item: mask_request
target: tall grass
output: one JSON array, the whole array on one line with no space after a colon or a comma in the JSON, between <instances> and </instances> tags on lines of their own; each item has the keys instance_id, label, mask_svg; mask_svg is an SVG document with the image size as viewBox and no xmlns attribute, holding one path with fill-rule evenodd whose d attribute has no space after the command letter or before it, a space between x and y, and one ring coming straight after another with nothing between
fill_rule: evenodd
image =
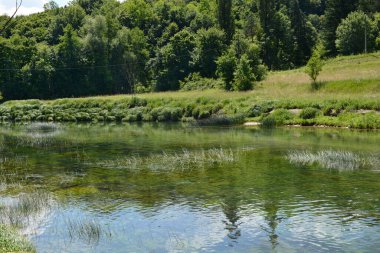
<instances>
[{"instance_id":1,"label":"tall grass","mask_svg":"<svg viewBox=\"0 0 380 253\"><path fill-rule=\"evenodd\" d=\"M51 132L56 131L61 129L61 125L57 124L58 123L48 122L35 122L31 124L30 123L27 127L27 130L33 132L42 132L46 133L47 132Z\"/></svg>"},{"instance_id":2,"label":"tall grass","mask_svg":"<svg viewBox=\"0 0 380 253\"><path fill-rule=\"evenodd\" d=\"M380 169L380 159L378 155L373 155L367 156L347 151L325 150L316 152L306 151L290 151L287 155L287 159L293 164L300 166L311 166L316 165L330 170L347 171L353 171L359 169L366 168L376 170Z\"/></svg>"},{"instance_id":3,"label":"tall grass","mask_svg":"<svg viewBox=\"0 0 380 253\"><path fill-rule=\"evenodd\" d=\"M99 162L97 164L98 166L114 168L124 168L133 170L140 169L148 169L154 171L173 171L178 170L180 171L191 170L195 168L203 168L207 166L225 163L231 163L235 162L237 158L237 154L230 149L216 148L205 150L195 152L191 152L188 150L184 149L179 153L168 153L164 152L161 154L156 154L145 157L137 157L135 156L127 158L122 158Z\"/></svg>"}]
</instances>

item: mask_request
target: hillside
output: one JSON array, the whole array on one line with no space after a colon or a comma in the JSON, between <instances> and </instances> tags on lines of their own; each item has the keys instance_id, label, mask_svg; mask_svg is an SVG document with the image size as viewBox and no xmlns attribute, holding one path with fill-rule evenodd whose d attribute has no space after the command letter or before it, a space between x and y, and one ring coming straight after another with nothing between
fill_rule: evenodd
<instances>
[{"instance_id":1,"label":"hillside","mask_svg":"<svg viewBox=\"0 0 380 253\"><path fill-rule=\"evenodd\" d=\"M3 121L49 121L100 122L107 121L112 122L159 121L195 121L208 124L232 124L250 120L277 125L322 125L361 128L380 128L380 57L380 53L373 54L343 57L328 60L321 75L321 80L323 84L319 90L313 90L308 79L302 68L288 71L270 72L266 80L258 84L254 90L246 92L227 92L222 90L188 91L167 92L132 95L123 95L57 99L58 100L36 100L10 101L3 103L0 107L0 116Z\"/></svg>"},{"instance_id":2,"label":"hillside","mask_svg":"<svg viewBox=\"0 0 380 253\"><path fill-rule=\"evenodd\" d=\"M193 0L130 0L126 1L110 0L74 0L61 7L52 0L45 4L43 12L14 17L0 16L0 92L5 100L36 99L49 99L131 93L135 91L158 92L179 90L184 86L191 89L195 82L204 89L218 85L227 91L248 91L263 80L267 71L296 69L304 65L317 53L326 57L335 57L339 55L353 55L380 50L380 5L374 0L331 1L319 0L250 0L246 1L230 0L197 1ZM291 72L276 73L263 83L307 83L307 77L302 74L298 77L290 75L288 80L280 76ZM333 77L327 68L322 80L358 79L355 73L347 69L341 71L335 70ZM344 68L344 62L338 66Z\"/></svg>"}]
</instances>

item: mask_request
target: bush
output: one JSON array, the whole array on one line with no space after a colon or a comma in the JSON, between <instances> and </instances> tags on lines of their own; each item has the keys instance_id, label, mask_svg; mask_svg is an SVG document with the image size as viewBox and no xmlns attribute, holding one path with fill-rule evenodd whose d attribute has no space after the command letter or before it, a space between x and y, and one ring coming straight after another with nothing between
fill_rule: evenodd
<instances>
[{"instance_id":1,"label":"bush","mask_svg":"<svg viewBox=\"0 0 380 253\"><path fill-rule=\"evenodd\" d=\"M305 119L312 119L316 117L319 112L319 110L315 108L308 107L308 108L303 109L300 114L300 118Z\"/></svg>"},{"instance_id":2,"label":"bush","mask_svg":"<svg viewBox=\"0 0 380 253\"><path fill-rule=\"evenodd\" d=\"M152 88L151 87L147 87L140 83L139 83L135 85L134 88L134 92L137 94L147 93L152 92Z\"/></svg>"},{"instance_id":3,"label":"bush","mask_svg":"<svg viewBox=\"0 0 380 253\"><path fill-rule=\"evenodd\" d=\"M274 128L272 127L276 126L276 120L273 118L275 117L269 116L265 118L264 118L261 123L261 127L266 128Z\"/></svg>"},{"instance_id":4,"label":"bush","mask_svg":"<svg viewBox=\"0 0 380 253\"><path fill-rule=\"evenodd\" d=\"M199 73L192 73L182 81L180 82L180 86L181 90L187 91L196 90L204 90L208 89L221 88L223 85L223 81L219 79L207 78L202 77Z\"/></svg>"},{"instance_id":5,"label":"bush","mask_svg":"<svg viewBox=\"0 0 380 253\"><path fill-rule=\"evenodd\" d=\"M198 116L198 119L204 119L209 118L211 114L210 113L209 111L205 110L202 111L201 110Z\"/></svg>"},{"instance_id":6,"label":"bush","mask_svg":"<svg viewBox=\"0 0 380 253\"><path fill-rule=\"evenodd\" d=\"M271 112L274 108L274 106L273 102L263 102L265 103L258 104L253 106L249 111L248 116L251 117L256 117L262 115L263 113L267 113Z\"/></svg>"},{"instance_id":7,"label":"bush","mask_svg":"<svg viewBox=\"0 0 380 253\"><path fill-rule=\"evenodd\" d=\"M196 121L196 125L201 126L207 126L226 125L230 125L239 124L243 122L244 122L245 116L246 115L240 114L235 116L219 115L213 115L209 118L201 120Z\"/></svg>"},{"instance_id":8,"label":"bush","mask_svg":"<svg viewBox=\"0 0 380 253\"><path fill-rule=\"evenodd\" d=\"M283 124L288 120L290 120L294 118L294 115L289 111L285 109L278 109L273 112L271 116L274 117L274 118L279 125Z\"/></svg>"},{"instance_id":9,"label":"bush","mask_svg":"<svg viewBox=\"0 0 380 253\"><path fill-rule=\"evenodd\" d=\"M178 108L172 108L171 111L171 120L173 121L177 121L181 120L183 114L182 109L177 107Z\"/></svg>"},{"instance_id":10,"label":"bush","mask_svg":"<svg viewBox=\"0 0 380 253\"><path fill-rule=\"evenodd\" d=\"M253 71L250 65L250 61L248 59L247 55L243 55L238 64L234 73L234 83L233 87L235 91L246 91L252 89L255 79L255 75L254 77Z\"/></svg>"}]
</instances>

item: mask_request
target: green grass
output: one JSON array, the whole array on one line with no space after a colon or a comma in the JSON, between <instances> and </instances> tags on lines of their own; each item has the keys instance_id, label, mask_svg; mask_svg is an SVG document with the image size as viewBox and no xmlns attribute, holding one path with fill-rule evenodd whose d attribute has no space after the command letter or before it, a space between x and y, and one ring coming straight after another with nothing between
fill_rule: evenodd
<instances>
[{"instance_id":1,"label":"green grass","mask_svg":"<svg viewBox=\"0 0 380 253\"><path fill-rule=\"evenodd\" d=\"M11 201L0 205L0 252L35 252L35 250L31 243L25 238L20 235L22 231L30 225L36 217L42 213L47 211L51 206L52 201L49 193L38 191L33 193L26 193L18 195L14 202Z\"/></svg>"},{"instance_id":2,"label":"green grass","mask_svg":"<svg viewBox=\"0 0 380 253\"><path fill-rule=\"evenodd\" d=\"M25 252L23 253L30 252L35 252L35 250L31 244L25 239L17 234L18 233L9 228L3 225L0 225L0 252L15 252L13 253L20 252L18 253Z\"/></svg>"},{"instance_id":3,"label":"green grass","mask_svg":"<svg viewBox=\"0 0 380 253\"><path fill-rule=\"evenodd\" d=\"M328 60L319 78L320 87L316 90L311 87L310 81L303 68L287 71L271 72L266 80L258 84L253 91L245 92L226 92L218 89L199 91L186 91L142 94L137 96L127 95L104 96L80 98L67 98L48 101L32 100L4 102L0 107L0 121L6 122L10 121L23 122L35 121L74 122L94 122L179 121L199 121L205 124L240 123L239 117L250 118L261 121L270 116L270 121L276 121L274 125L322 125L342 127L365 128L380 128L380 53L342 57ZM319 112L314 117L306 119L295 114L291 117L278 114L268 115L272 110L307 109L313 108ZM367 110L365 116L359 110Z\"/></svg>"}]
</instances>

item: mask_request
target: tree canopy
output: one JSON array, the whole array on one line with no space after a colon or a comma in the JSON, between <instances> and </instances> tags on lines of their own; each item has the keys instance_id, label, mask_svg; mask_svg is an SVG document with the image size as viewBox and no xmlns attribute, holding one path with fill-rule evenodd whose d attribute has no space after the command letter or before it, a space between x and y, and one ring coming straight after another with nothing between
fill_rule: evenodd
<instances>
[{"instance_id":1,"label":"tree canopy","mask_svg":"<svg viewBox=\"0 0 380 253\"><path fill-rule=\"evenodd\" d=\"M322 43L328 57L338 54L353 54L380 49L380 4L375 0L183 0L74 0L62 8L54 1L46 2L44 11L26 16L0 16L0 91L5 99L51 98L126 93L138 91L163 91L180 89L182 81L196 79L201 83L203 79L208 83L213 80L227 90L245 90L254 87L254 83L263 79L267 70L289 69L305 65L309 60L317 43Z\"/></svg>"}]
</instances>

